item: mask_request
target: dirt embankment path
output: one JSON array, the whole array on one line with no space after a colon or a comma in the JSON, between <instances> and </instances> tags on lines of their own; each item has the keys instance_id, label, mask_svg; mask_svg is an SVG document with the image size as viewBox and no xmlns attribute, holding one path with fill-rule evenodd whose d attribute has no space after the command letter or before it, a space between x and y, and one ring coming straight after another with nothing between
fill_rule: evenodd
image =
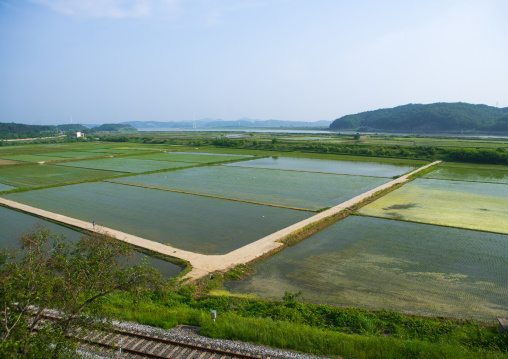
<instances>
[{"instance_id":1,"label":"dirt embankment path","mask_svg":"<svg viewBox=\"0 0 508 359\"><path fill-rule=\"evenodd\" d=\"M365 200L377 192L408 181L410 176L442 161L437 161L412 171L407 174L355 197L338 205L269 235L245 246L224 255L205 255L173 248L167 245L136 236L113 229L96 225L94 230L92 223L69 217L12 201L0 197L0 203L6 206L76 227L91 231L98 231L105 232L121 241L159 253L188 261L194 269L185 276L192 280L197 279L217 271L224 271L240 264L248 263L285 245L278 241L307 226L332 216Z\"/></svg>"}]
</instances>

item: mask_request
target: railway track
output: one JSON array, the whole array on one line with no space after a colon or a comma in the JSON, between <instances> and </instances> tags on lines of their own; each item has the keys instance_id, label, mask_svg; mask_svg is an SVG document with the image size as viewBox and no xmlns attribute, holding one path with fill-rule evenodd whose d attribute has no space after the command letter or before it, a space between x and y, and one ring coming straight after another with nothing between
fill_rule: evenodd
<instances>
[{"instance_id":1,"label":"railway track","mask_svg":"<svg viewBox=\"0 0 508 359\"><path fill-rule=\"evenodd\" d=\"M104 348L102 350L106 352L108 356L115 355L114 357L123 358L186 359L258 359L262 356L255 356L238 352L238 353L180 342L156 336L151 336L117 329L110 332L99 332L97 331L88 333L84 336L80 336L78 332L74 334L83 342L85 350L97 351L98 347Z\"/></svg>"},{"instance_id":2,"label":"railway track","mask_svg":"<svg viewBox=\"0 0 508 359\"><path fill-rule=\"evenodd\" d=\"M144 358L163 359L272 359L268 356L262 356L230 351L203 346L172 340L154 335L149 335L118 329L114 329L110 331L91 331L83 334L81 328L77 328L70 336L75 338L82 342L82 350L86 352L97 352L102 356L118 359L125 359L129 358L138 359ZM42 316L49 320L56 320L61 318L53 315L43 314Z\"/></svg>"}]
</instances>

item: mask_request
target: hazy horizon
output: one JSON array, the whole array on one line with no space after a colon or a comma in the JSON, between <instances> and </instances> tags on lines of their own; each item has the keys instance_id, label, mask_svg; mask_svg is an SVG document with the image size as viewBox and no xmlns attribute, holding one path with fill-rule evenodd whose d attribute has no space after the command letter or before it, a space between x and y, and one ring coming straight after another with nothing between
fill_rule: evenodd
<instances>
[{"instance_id":1,"label":"hazy horizon","mask_svg":"<svg viewBox=\"0 0 508 359\"><path fill-rule=\"evenodd\" d=\"M508 108L508 94L506 90L508 49L503 46L508 28L508 2L501 0L384 1L362 0L356 2L324 0L313 2L297 0L107 0L0 0L0 122L35 124L61 124L74 123L95 124L134 121L188 121L211 118L233 121L246 117L253 119L308 122L331 121L344 115L414 103L463 102Z\"/></svg>"}]
</instances>

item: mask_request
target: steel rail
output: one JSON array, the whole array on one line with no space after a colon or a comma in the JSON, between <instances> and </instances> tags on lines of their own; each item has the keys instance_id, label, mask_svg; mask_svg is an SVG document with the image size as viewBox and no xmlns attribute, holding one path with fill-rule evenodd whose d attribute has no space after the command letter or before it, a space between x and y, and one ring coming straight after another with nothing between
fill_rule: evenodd
<instances>
[{"instance_id":1,"label":"steel rail","mask_svg":"<svg viewBox=\"0 0 508 359\"><path fill-rule=\"evenodd\" d=\"M185 347L201 351L223 355L236 358L247 359L259 359L263 356L259 356L232 352L225 350L210 348L203 346L191 344L173 340L137 333L118 329L114 329L109 331L105 331L103 336L101 338L105 338L107 333L114 333L160 343L167 344L179 347ZM161 356L157 354L153 354L132 349L125 348L118 345L104 343L99 341L100 338L95 340L77 337L72 335L67 336L73 338L92 344L96 344L113 349L120 349L124 352L128 352L134 354L157 359L172 359L167 356ZM41 314L42 317L54 320L60 320L64 318L46 314Z\"/></svg>"}]
</instances>

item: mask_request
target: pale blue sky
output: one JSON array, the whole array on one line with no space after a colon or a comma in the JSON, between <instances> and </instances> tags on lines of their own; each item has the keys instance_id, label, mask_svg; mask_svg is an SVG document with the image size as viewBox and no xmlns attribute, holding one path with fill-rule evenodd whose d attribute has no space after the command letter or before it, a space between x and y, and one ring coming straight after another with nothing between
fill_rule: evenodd
<instances>
[{"instance_id":1,"label":"pale blue sky","mask_svg":"<svg viewBox=\"0 0 508 359\"><path fill-rule=\"evenodd\" d=\"M383 1L363 0L124 0L0 0L0 122L68 124L72 115L74 123L98 123L132 121L181 121L207 117L234 120L242 117L299 121L331 120L347 114L410 103L463 102L508 107L508 0L387 0Z\"/></svg>"}]
</instances>

